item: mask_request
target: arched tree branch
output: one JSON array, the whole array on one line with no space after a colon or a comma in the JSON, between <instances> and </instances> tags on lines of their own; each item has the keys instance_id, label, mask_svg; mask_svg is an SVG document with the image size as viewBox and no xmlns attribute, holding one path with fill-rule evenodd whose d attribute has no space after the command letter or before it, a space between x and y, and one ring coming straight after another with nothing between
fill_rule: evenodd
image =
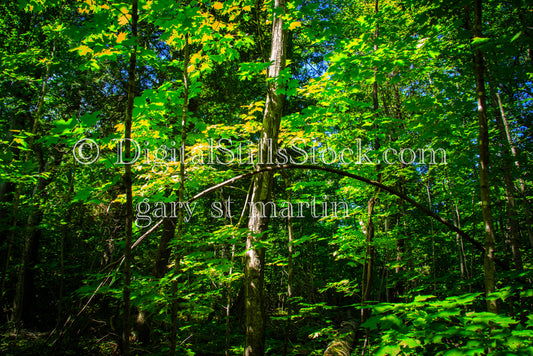
<instances>
[{"instance_id":1,"label":"arched tree branch","mask_svg":"<svg viewBox=\"0 0 533 356\"><path fill-rule=\"evenodd\" d=\"M225 181L208 188L190 198L186 203L190 203L199 199L221 188L234 183L240 180L254 176L256 174L267 171L278 171L288 169L298 169L319 170L354 179L379 188L391 194L396 196L412 205L428 216L439 222L458 234L471 243L477 249L484 252L484 248L483 244L479 242L449 221L445 219L408 196L388 186L376 181L348 172L338 169L324 166L301 164L303 165L293 164L287 165L267 166L257 170L238 175ZM146 236L156 229L164 220L160 220L154 226L136 241L135 246Z\"/></svg>"},{"instance_id":2,"label":"arched tree branch","mask_svg":"<svg viewBox=\"0 0 533 356\"><path fill-rule=\"evenodd\" d=\"M481 251L485 251L483 245L470 236L451 222L441 217L440 216L408 196L394 189L379 182L348 172L334 168L315 165L304 165L292 164L290 165L267 166L255 171L239 175L209 188L193 196L188 202L192 202L216 190L242 179L247 178L264 171L277 171L287 169L300 169L319 170L355 179L365 183L379 188L392 194L409 203L421 211L460 235Z\"/></svg>"}]
</instances>

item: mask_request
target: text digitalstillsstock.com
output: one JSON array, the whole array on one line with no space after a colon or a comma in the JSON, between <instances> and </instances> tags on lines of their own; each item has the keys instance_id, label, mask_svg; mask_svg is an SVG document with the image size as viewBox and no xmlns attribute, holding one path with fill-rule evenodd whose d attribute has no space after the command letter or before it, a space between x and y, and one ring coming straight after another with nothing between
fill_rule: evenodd
<instances>
[{"instance_id":1,"label":"text digitalstillsstock.com","mask_svg":"<svg viewBox=\"0 0 533 356\"><path fill-rule=\"evenodd\" d=\"M113 163L120 165L131 164L150 165L154 167L181 162L191 166L200 165L220 165L224 166L233 165L279 165L292 164L296 165L315 164L335 165L396 164L410 165L415 164L446 164L446 153L444 149L422 148L415 149L409 148L398 149L390 147L379 152L374 152L364 147L361 139L356 139L351 147L345 147L340 150L322 143L314 141L310 147L304 139L294 139L287 145L274 150L271 139L260 140L256 143L249 142L236 144L230 139L209 140L207 144L197 144L187 151L184 146L177 147L173 140L169 145L163 144L153 148L147 140L142 145L134 139L115 139L116 145L116 155ZM97 161L100 155L100 147L94 140L86 138L78 141L73 149L73 154L76 161L82 164L91 164ZM130 158L125 158L125 145L128 140L131 148L131 154ZM267 151L267 155L259 155L260 150Z\"/></svg>"}]
</instances>

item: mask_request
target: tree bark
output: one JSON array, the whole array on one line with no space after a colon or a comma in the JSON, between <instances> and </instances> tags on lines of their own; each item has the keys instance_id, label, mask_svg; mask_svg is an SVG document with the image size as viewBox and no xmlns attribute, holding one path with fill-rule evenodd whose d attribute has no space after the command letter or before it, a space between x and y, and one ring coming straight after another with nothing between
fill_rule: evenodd
<instances>
[{"instance_id":1,"label":"tree bark","mask_svg":"<svg viewBox=\"0 0 533 356\"><path fill-rule=\"evenodd\" d=\"M44 178L39 178L38 182L34 189L33 198L35 202L31 212L27 220L26 236L24 240L23 257L23 262L19 270L13 309L13 321L17 324L23 322L25 326L29 326L33 320L35 302L34 297L34 291L35 267L38 261L38 256L41 233L39 226L42 220L42 213L39 202L39 196L45 185Z\"/></svg>"},{"instance_id":2,"label":"tree bark","mask_svg":"<svg viewBox=\"0 0 533 356\"><path fill-rule=\"evenodd\" d=\"M290 213L287 218L288 242L288 251L287 274L287 320L285 330L283 349L283 356L287 355L292 315L293 275L293 250L294 246L293 241L293 231L292 218ZM288 177L285 177L285 187L287 194L287 201L289 205L292 204L292 200L291 193L288 189L291 183Z\"/></svg>"},{"instance_id":3,"label":"tree bark","mask_svg":"<svg viewBox=\"0 0 533 356\"><path fill-rule=\"evenodd\" d=\"M68 190L66 195L65 200L69 205L67 207L68 210L65 217L64 222L61 226L60 251L60 281L58 301L57 316L56 328L60 327L63 317L63 302L65 286L65 245L70 233L69 233L71 226L72 211L70 203L74 192L74 179L72 170L69 169L68 174Z\"/></svg>"},{"instance_id":4,"label":"tree bark","mask_svg":"<svg viewBox=\"0 0 533 356\"><path fill-rule=\"evenodd\" d=\"M34 276L33 269L37 261L40 230L39 226L42 218L42 212L40 211L39 194L47 184L45 178L40 176L33 190L34 207L27 221L27 233L24 241L24 245L22 263L19 268L13 308L12 321L18 324L23 320L28 322L32 314L26 307L31 308L33 305L33 295L32 293ZM36 114L33 122L26 153L24 157L24 162L29 162L34 151L34 142L40 122L40 119L44 109L45 97L48 91L48 80L50 76L52 61L55 55L55 42L51 54L51 58L47 65L43 81ZM6 276L9 265L11 250L16 231L20 199L23 192L24 184L20 182L17 186L13 200L11 229L8 234L6 259L1 283L2 293L3 293L6 280ZM46 168L43 162L42 152L37 150L39 161L39 169L40 173L44 172Z\"/></svg>"},{"instance_id":5,"label":"tree bark","mask_svg":"<svg viewBox=\"0 0 533 356\"><path fill-rule=\"evenodd\" d=\"M175 236L176 223L174 219L170 218L165 218L163 221L163 225L162 232L153 268L153 273L154 277L159 278L163 277L167 271L167 267L171 252L169 245L169 242L173 240Z\"/></svg>"},{"instance_id":6,"label":"tree bark","mask_svg":"<svg viewBox=\"0 0 533 356\"><path fill-rule=\"evenodd\" d=\"M380 190L379 188L375 188L373 195L368 202L367 207L368 220L365 227L366 229L366 248L365 261L363 269L361 306L363 306L370 298L373 285L373 273L375 253L373 242L375 231L373 220L373 213L376 200ZM372 91L373 111L376 117L379 108L377 74L378 70L376 66L374 70L374 79ZM364 322L368 316L368 309L362 308L361 311L361 321ZM376 25L374 36L375 42L379 36L379 25ZM381 181L381 176L380 167L378 164L376 167L378 181ZM379 150L380 146L379 138L375 138L375 150ZM375 0L375 14L377 14L379 10L379 0ZM374 44L374 51L377 51L378 47L377 44ZM374 125L374 129L378 129L377 125Z\"/></svg>"},{"instance_id":7,"label":"tree bark","mask_svg":"<svg viewBox=\"0 0 533 356\"><path fill-rule=\"evenodd\" d=\"M132 175L131 164L127 163L124 165L125 170L123 179L126 192L126 207L124 260L123 301L124 305L123 314L122 347L122 351L124 355L130 355L130 343L129 339L130 333L130 294L131 272L131 250L133 215ZM127 95L127 102L125 122L125 153L126 161L129 162L131 157L131 134L136 81L135 77L136 73L136 60L137 48L138 0L132 0L132 35L135 42L131 51L128 72Z\"/></svg>"},{"instance_id":8,"label":"tree bark","mask_svg":"<svg viewBox=\"0 0 533 356\"><path fill-rule=\"evenodd\" d=\"M499 111L496 115L497 122L502 138L507 141L511 155L514 159L514 164L521 175L521 166L517 156L518 156L517 149L512 139L508 121L503 106L500 95L495 87L495 92L493 96L494 106L498 106ZM531 219L531 210L527 198L525 181L519 176L518 181L519 185L518 189L523 198L523 207L525 211L525 225L531 246L533 249L533 233ZM510 169L505 168L505 172L510 174Z\"/></svg>"},{"instance_id":9,"label":"tree bark","mask_svg":"<svg viewBox=\"0 0 533 356\"><path fill-rule=\"evenodd\" d=\"M330 343L324 353L324 356L350 356L352 351L355 340L356 334L358 327L356 322L350 321L352 322L343 322L341 325L341 329L339 335L336 340Z\"/></svg>"},{"instance_id":10,"label":"tree bark","mask_svg":"<svg viewBox=\"0 0 533 356\"><path fill-rule=\"evenodd\" d=\"M270 211L269 206L263 211L257 203L266 204L270 201L273 176L273 172L265 171L255 175L250 200L249 220L248 225L249 233L247 237L245 260L245 280L246 320L245 325L246 329L245 348L244 354L247 356L264 355L266 316L263 285L264 273L265 249L257 246L257 242L264 238L264 234L267 229ZM267 81L267 92L260 145L258 169L272 163L276 151L284 97L276 91L279 86L277 82L281 72L285 67L286 45L287 32L283 28L283 20L282 16L285 11L285 0L275 0L272 33L271 51L270 58L271 64L268 70Z\"/></svg>"},{"instance_id":11,"label":"tree bark","mask_svg":"<svg viewBox=\"0 0 533 356\"><path fill-rule=\"evenodd\" d=\"M519 232L515 195L515 189L512 177L512 165L509 158L504 157L504 177L504 181L506 192L506 198L507 212L509 231L509 240L510 240L514 263L517 270L523 270L522 256L520 251ZM499 99L499 95L494 92L491 96L493 104L495 108L495 115L497 124L502 142L505 142L506 138L505 127L503 121L504 112Z\"/></svg>"},{"instance_id":12,"label":"tree bark","mask_svg":"<svg viewBox=\"0 0 533 356\"><path fill-rule=\"evenodd\" d=\"M490 194L489 169L490 165L489 158L489 135L487 114L484 71L484 62L483 53L479 46L475 50L474 68L475 72L476 94L478 109L479 128L480 178L480 189L485 237L484 269L485 279L485 288L487 296L495 291L496 280L495 261L495 233L491 209ZM474 4L475 19L474 24L474 37L482 37L482 0L476 0ZM491 300L487 299L487 308L489 312L497 313L498 307L497 303L495 299Z\"/></svg>"},{"instance_id":13,"label":"tree bark","mask_svg":"<svg viewBox=\"0 0 533 356\"><path fill-rule=\"evenodd\" d=\"M172 302L171 311L171 324L170 355L174 356L176 352L177 338L177 329L178 331L177 321L179 301L177 293L178 291L178 282L177 277L180 271L181 255L178 247L176 249L174 263L174 274L171 287ZM184 87L181 120L181 152L185 152L185 148L187 136L187 128L189 100L189 78L188 74L189 60L189 35L187 32L185 35L184 53L183 74L183 83ZM178 242L180 241L183 235L184 209L183 205L185 188L185 159L180 160L180 184L178 190L178 196L179 204L177 225L176 229Z\"/></svg>"}]
</instances>

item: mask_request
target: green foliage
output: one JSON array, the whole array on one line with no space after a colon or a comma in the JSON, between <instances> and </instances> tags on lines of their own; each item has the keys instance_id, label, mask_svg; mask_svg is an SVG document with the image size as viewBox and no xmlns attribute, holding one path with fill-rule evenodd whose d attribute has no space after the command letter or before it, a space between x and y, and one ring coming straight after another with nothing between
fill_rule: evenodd
<instances>
[{"instance_id":1,"label":"green foliage","mask_svg":"<svg viewBox=\"0 0 533 356\"><path fill-rule=\"evenodd\" d=\"M472 309L482 293L471 293L462 295L450 297L440 300L432 295L415 297L412 302L402 303L382 303L371 306L372 316L361 326L367 328L374 335L379 334L373 340L370 349L373 354L380 355L390 354L394 355L403 354L461 355L480 354L499 355L506 351L512 354L525 355L533 351L533 332L531 316L527 318L528 322L521 322L519 318L485 312L478 312Z\"/></svg>"}]
</instances>

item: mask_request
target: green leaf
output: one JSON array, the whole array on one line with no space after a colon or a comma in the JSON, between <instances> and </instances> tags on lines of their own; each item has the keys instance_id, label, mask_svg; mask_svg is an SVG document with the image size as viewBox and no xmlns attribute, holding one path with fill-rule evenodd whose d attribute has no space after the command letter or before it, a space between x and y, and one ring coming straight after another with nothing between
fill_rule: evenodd
<instances>
[{"instance_id":1,"label":"green leaf","mask_svg":"<svg viewBox=\"0 0 533 356\"><path fill-rule=\"evenodd\" d=\"M521 30L520 32L516 33L513 37L510 42L512 43L513 42L521 36L522 32Z\"/></svg>"}]
</instances>

